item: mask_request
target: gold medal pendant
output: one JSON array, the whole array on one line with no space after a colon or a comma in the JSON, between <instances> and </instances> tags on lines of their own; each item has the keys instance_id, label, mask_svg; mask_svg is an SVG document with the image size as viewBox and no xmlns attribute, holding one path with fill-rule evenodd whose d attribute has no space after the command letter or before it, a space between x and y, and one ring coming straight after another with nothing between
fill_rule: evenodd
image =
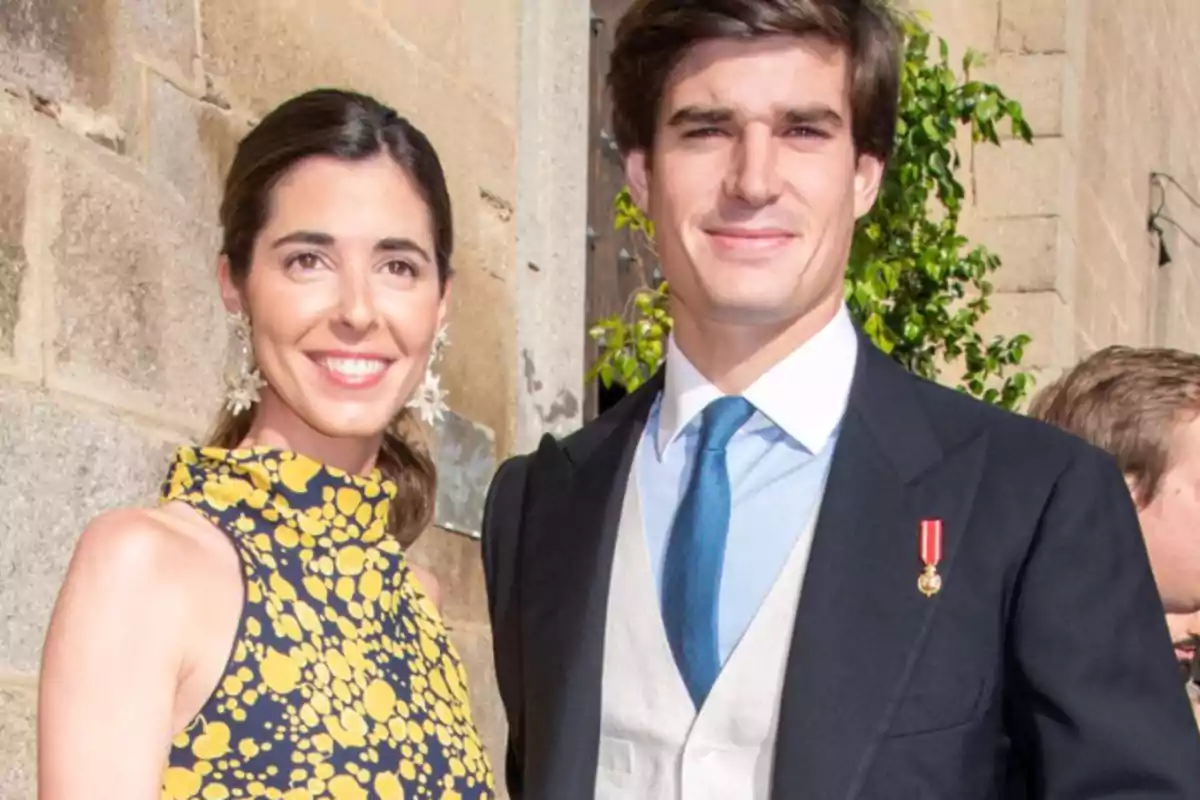
<instances>
[{"instance_id":1,"label":"gold medal pendant","mask_svg":"<svg viewBox=\"0 0 1200 800\"><path fill-rule=\"evenodd\" d=\"M918 589L927 597L931 597L940 591L942 583L941 577L937 572L935 567L931 565L926 567L918 579Z\"/></svg>"}]
</instances>

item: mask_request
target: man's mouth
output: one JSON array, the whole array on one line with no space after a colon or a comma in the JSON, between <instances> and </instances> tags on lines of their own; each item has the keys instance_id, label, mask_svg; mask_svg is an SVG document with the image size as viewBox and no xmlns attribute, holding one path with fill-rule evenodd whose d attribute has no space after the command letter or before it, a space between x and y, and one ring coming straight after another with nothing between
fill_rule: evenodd
<instances>
[{"instance_id":1,"label":"man's mouth","mask_svg":"<svg viewBox=\"0 0 1200 800\"><path fill-rule=\"evenodd\" d=\"M790 231L779 228L762 228L716 227L705 231L716 247L723 250L739 252L763 252L788 245L797 237Z\"/></svg>"},{"instance_id":2,"label":"man's mouth","mask_svg":"<svg viewBox=\"0 0 1200 800\"><path fill-rule=\"evenodd\" d=\"M1185 682L1200 680L1200 661L1197 657L1197 650L1200 643L1200 638L1194 637L1189 637L1173 642L1174 651L1181 676Z\"/></svg>"}]
</instances>

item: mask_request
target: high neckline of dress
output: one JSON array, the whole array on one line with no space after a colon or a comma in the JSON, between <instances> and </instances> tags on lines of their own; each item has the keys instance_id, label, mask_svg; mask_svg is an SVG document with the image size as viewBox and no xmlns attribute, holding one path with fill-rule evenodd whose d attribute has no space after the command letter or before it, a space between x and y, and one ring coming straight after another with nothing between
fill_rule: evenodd
<instances>
[{"instance_id":1,"label":"high neckline of dress","mask_svg":"<svg viewBox=\"0 0 1200 800\"><path fill-rule=\"evenodd\" d=\"M279 515L296 518L315 535L328 526L344 529L352 528L381 534L387 527L390 505L397 493L396 484L383 476L378 468L365 475L350 473L293 451L267 446L236 448L182 446L177 449L162 492L164 501L183 500L194 505L204 505L217 512L226 512L235 508L241 513L269 518Z\"/></svg>"}]
</instances>

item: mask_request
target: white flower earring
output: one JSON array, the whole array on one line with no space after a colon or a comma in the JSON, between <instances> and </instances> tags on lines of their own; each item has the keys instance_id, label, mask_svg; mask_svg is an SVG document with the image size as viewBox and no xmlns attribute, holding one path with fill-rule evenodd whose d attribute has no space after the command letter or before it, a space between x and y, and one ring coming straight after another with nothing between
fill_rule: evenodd
<instances>
[{"instance_id":1,"label":"white flower earring","mask_svg":"<svg viewBox=\"0 0 1200 800\"><path fill-rule=\"evenodd\" d=\"M432 346L430 356L423 380L406 406L415 411L427 425L433 425L443 419L447 409L446 400L447 392L440 387L440 378L433 369L441 359L445 348L449 342L447 325L442 325L439 329Z\"/></svg>"},{"instance_id":2,"label":"white flower earring","mask_svg":"<svg viewBox=\"0 0 1200 800\"><path fill-rule=\"evenodd\" d=\"M260 389L266 385L257 368L252 345L250 320L242 311L228 313L227 319L232 337L225 376L226 392L226 406L235 416L242 413L260 400Z\"/></svg>"}]
</instances>

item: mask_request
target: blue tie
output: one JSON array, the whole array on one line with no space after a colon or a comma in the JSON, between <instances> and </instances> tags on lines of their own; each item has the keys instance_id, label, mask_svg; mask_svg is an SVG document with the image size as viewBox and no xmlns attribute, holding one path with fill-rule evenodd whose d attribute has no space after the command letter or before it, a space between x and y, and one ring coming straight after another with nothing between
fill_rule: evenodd
<instances>
[{"instance_id":1,"label":"blue tie","mask_svg":"<svg viewBox=\"0 0 1200 800\"><path fill-rule=\"evenodd\" d=\"M731 509L731 494L726 459L726 447L733 434L746 423L756 410L745 398L729 396L716 400L703 411L694 468L673 523L666 555L663 580L663 617L671 649L696 708L700 708L720 670L717 631L719 590Z\"/></svg>"}]
</instances>

